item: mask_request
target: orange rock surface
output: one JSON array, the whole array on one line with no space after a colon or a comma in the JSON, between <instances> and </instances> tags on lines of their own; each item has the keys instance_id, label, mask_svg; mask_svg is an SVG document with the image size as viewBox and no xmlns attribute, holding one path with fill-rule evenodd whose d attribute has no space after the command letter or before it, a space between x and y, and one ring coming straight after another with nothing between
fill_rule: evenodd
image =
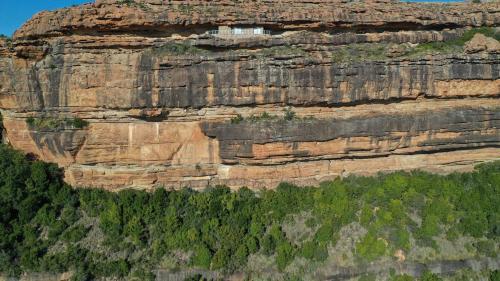
<instances>
[{"instance_id":1,"label":"orange rock surface","mask_svg":"<svg viewBox=\"0 0 500 281\"><path fill-rule=\"evenodd\" d=\"M499 44L494 38L477 35L465 45L443 50L420 51L433 42L455 41L475 27L496 31L500 22L500 4L417 4L382 1L353 2L320 0L308 1L283 0L247 1L132 1L127 5L119 1L101 0L94 3L37 14L16 32L12 41L0 40L0 108L5 129L4 139L14 147L64 167L67 182L75 186L118 190L124 188L201 188L222 184L232 187L273 188L281 181L310 185L351 174L369 174L399 170L421 169L445 173L472 169L473 164L500 159L500 80L499 53L488 47ZM207 33L220 27L263 27L269 34L250 36L218 36ZM72 125L71 120L85 120L84 126Z\"/></svg>"}]
</instances>

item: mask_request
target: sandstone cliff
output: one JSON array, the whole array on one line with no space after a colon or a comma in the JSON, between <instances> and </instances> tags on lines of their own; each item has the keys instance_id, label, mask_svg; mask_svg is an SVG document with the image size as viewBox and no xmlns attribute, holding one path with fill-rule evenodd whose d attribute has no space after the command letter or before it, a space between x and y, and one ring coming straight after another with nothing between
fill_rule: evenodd
<instances>
[{"instance_id":1,"label":"sandstone cliff","mask_svg":"<svg viewBox=\"0 0 500 281\"><path fill-rule=\"evenodd\" d=\"M118 1L102 0L91 4L37 14L16 32L12 41L0 40L0 103L7 140L15 147L64 167L67 181L74 186L91 186L115 189L127 187L150 188L157 186L202 188L208 185L248 186L252 188L273 187L282 180L305 185L354 173L365 174L402 169L423 169L445 172L467 169L476 163L500 158L500 70L498 49L472 42L464 45L477 32L487 35L488 46L497 46L500 4L418 4L376 1L367 2L274 0L238 2L234 1ZM209 33L220 26L263 27L267 33L257 36L220 36Z\"/></svg>"}]
</instances>

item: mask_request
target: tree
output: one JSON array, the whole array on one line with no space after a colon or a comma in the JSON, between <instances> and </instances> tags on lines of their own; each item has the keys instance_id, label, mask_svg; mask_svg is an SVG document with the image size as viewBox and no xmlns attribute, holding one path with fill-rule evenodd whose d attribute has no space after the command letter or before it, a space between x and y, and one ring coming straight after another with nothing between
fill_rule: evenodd
<instances>
[{"instance_id":1,"label":"tree","mask_svg":"<svg viewBox=\"0 0 500 281\"><path fill-rule=\"evenodd\" d=\"M441 281L444 280L437 275L429 271L425 271L419 280L422 281Z\"/></svg>"},{"instance_id":2,"label":"tree","mask_svg":"<svg viewBox=\"0 0 500 281\"><path fill-rule=\"evenodd\" d=\"M208 269L210 267L212 256L210 250L203 244L201 244L196 246L192 260L193 265L204 268Z\"/></svg>"},{"instance_id":3,"label":"tree","mask_svg":"<svg viewBox=\"0 0 500 281\"><path fill-rule=\"evenodd\" d=\"M386 250L386 245L384 240L375 236L375 234L369 231L361 241L356 244L356 249L360 256L364 258L369 261L372 261L385 254Z\"/></svg>"},{"instance_id":4,"label":"tree","mask_svg":"<svg viewBox=\"0 0 500 281\"><path fill-rule=\"evenodd\" d=\"M280 270L284 270L287 265L293 260L295 251L294 250L293 246L287 241L280 241L276 248L276 261L277 265Z\"/></svg>"},{"instance_id":5,"label":"tree","mask_svg":"<svg viewBox=\"0 0 500 281\"><path fill-rule=\"evenodd\" d=\"M214 269L223 269L229 262L230 255L229 251L225 248L220 248L215 254L212 259L211 268Z\"/></svg>"}]
</instances>

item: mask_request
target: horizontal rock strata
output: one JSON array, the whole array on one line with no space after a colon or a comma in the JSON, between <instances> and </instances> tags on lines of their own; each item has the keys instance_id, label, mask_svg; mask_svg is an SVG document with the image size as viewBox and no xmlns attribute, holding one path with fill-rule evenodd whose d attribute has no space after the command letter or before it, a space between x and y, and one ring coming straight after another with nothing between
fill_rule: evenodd
<instances>
[{"instance_id":1,"label":"horizontal rock strata","mask_svg":"<svg viewBox=\"0 0 500 281\"><path fill-rule=\"evenodd\" d=\"M133 1L128 5L107 1L38 14L17 31L13 40L0 40L0 104L7 141L15 147L65 168L66 180L74 186L99 187L115 190L129 187L149 189L160 186L171 188L194 187L223 184L231 187L272 188L283 180L307 186L349 174L371 174L382 171L421 169L444 173L469 169L475 164L500 158L500 76L499 53L494 49L483 48L467 53L463 51L463 40L473 32L482 32L494 37L500 20L499 3L475 4L417 4L384 2L298 1L268 1L259 2L207 1ZM251 37L222 37L205 33L220 26L262 26L272 34Z\"/></svg>"}]
</instances>

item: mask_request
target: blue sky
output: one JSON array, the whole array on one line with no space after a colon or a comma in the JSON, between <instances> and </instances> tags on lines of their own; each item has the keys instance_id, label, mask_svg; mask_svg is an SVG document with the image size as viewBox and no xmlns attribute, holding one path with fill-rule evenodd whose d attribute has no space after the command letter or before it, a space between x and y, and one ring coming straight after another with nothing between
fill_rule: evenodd
<instances>
[{"instance_id":1,"label":"blue sky","mask_svg":"<svg viewBox=\"0 0 500 281\"><path fill-rule=\"evenodd\" d=\"M21 26L24 22L32 17L36 13L43 10L51 10L59 8L87 2L94 2L89 0L0 0L0 34L11 36L15 30Z\"/></svg>"}]
</instances>

